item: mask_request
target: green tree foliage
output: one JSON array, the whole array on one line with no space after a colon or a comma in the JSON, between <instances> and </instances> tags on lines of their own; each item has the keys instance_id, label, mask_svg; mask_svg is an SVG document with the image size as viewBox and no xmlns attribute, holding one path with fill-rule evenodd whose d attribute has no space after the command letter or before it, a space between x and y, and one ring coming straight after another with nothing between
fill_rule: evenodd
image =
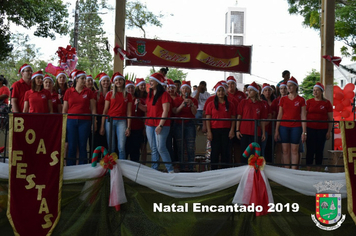
<instances>
[{"instance_id":1,"label":"green tree foliage","mask_svg":"<svg viewBox=\"0 0 356 236\"><path fill-rule=\"evenodd\" d=\"M143 37L146 38L146 32L144 28L146 25L150 24L159 27L163 26L162 25L162 23L158 20L163 17L163 14L155 15L152 12L148 11L146 5L142 5L139 1L135 1L131 2L130 1L126 3L126 24L128 28L134 28L136 27L140 29L143 33Z\"/></svg>"},{"instance_id":2,"label":"green tree foliage","mask_svg":"<svg viewBox=\"0 0 356 236\"><path fill-rule=\"evenodd\" d=\"M320 73L313 69L305 79L304 77L304 79L299 88L300 88L302 94L305 99L307 100L311 98L313 98L313 89L314 85L318 82L320 82Z\"/></svg>"},{"instance_id":3,"label":"green tree foliage","mask_svg":"<svg viewBox=\"0 0 356 236\"><path fill-rule=\"evenodd\" d=\"M344 46L340 49L343 55L349 57L354 61L356 61L356 1L352 0L335 0L335 36L337 40L344 42L348 46ZM304 17L303 25L310 27L317 30L320 30L321 0L287 0L289 4L289 10L288 8L290 14L298 14Z\"/></svg>"},{"instance_id":4,"label":"green tree foliage","mask_svg":"<svg viewBox=\"0 0 356 236\"><path fill-rule=\"evenodd\" d=\"M110 49L108 45L108 40L102 27L103 23L102 19L99 15L99 5L96 0L81 0L78 2L79 14L78 41L77 51L78 53L78 63L77 68L85 71L89 69L96 68L96 70L101 71L108 72L112 67L112 57L110 53ZM74 35L72 30L71 39L71 43L73 46Z\"/></svg>"},{"instance_id":5,"label":"green tree foliage","mask_svg":"<svg viewBox=\"0 0 356 236\"><path fill-rule=\"evenodd\" d=\"M60 0L10 0L2 0L0 6L0 62L7 58L15 47L11 42L11 34L10 23L12 23L23 27L27 29L33 29L34 35L40 37L49 37L54 40L56 33L63 35L68 34L68 10L66 5Z\"/></svg>"},{"instance_id":6,"label":"green tree foliage","mask_svg":"<svg viewBox=\"0 0 356 236\"><path fill-rule=\"evenodd\" d=\"M44 72L47 63L38 59L39 53L39 49L33 44L28 44L29 36L20 33L16 33L11 35L11 41L13 45L13 49L11 54L6 58L8 59L0 62L0 74L4 75L7 79L10 85L21 77L18 74L18 70L22 65L26 63L31 65L34 71L40 70L41 68Z\"/></svg>"}]
</instances>

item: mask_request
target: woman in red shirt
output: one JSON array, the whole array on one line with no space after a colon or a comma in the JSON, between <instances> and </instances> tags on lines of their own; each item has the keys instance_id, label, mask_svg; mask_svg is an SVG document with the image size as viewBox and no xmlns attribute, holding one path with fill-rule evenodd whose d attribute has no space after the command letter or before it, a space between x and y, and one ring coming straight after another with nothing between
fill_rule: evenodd
<instances>
[{"instance_id":1,"label":"woman in red shirt","mask_svg":"<svg viewBox=\"0 0 356 236\"><path fill-rule=\"evenodd\" d=\"M174 128L174 136L176 141L176 145L178 157L178 161L184 161L184 153L186 150L188 158L188 162L193 162L195 157L195 146L196 132L194 120L196 112L197 112L198 102L195 98L191 97L191 86L190 81L183 81L180 89L182 97L178 96L174 99L173 106L174 106L173 111L176 117L185 118L190 118L184 121L183 135L182 132L182 120L175 120L173 130ZM189 171L193 171L193 166L191 163L189 166Z\"/></svg>"},{"instance_id":2,"label":"woman in red shirt","mask_svg":"<svg viewBox=\"0 0 356 236\"><path fill-rule=\"evenodd\" d=\"M261 144L261 155L265 158L266 162L271 163L272 161L272 141L274 137L272 137L272 126L271 122L266 122L265 125L265 135L266 139ZM264 83L262 87L261 94L261 100L263 101L268 112L266 113L268 114L267 119L272 119L272 112L271 107L272 103L275 98L272 88L270 84Z\"/></svg>"},{"instance_id":3,"label":"woman in red shirt","mask_svg":"<svg viewBox=\"0 0 356 236\"><path fill-rule=\"evenodd\" d=\"M86 87L92 91L95 92L96 90L94 86L94 83L92 75L87 75L86 82Z\"/></svg>"},{"instance_id":4,"label":"woman in red shirt","mask_svg":"<svg viewBox=\"0 0 356 236\"><path fill-rule=\"evenodd\" d=\"M283 154L282 159L282 164L294 164L293 169L297 169L298 168L297 164L299 164L299 146L300 140L304 143L307 137L306 122L301 123L300 121L293 122L289 121L277 121L276 126L275 139L277 142L279 139L282 143ZM306 106L305 99L298 95L298 84L297 80L293 76L287 81L287 86L289 94L281 98L279 104L279 110L277 120L306 120ZM290 166L285 166L286 168L290 168Z\"/></svg>"},{"instance_id":5,"label":"woman in red shirt","mask_svg":"<svg viewBox=\"0 0 356 236\"><path fill-rule=\"evenodd\" d=\"M114 84L113 90L107 93L105 99L105 105L103 115L112 118L112 127L109 118L103 117L100 132L103 136L106 131L107 138L109 145L109 149L113 152L118 148L119 159L126 159L125 146L126 141L126 137L130 136L131 128L131 119L121 118L116 117L131 117L132 99L131 94L127 93L125 89L125 79L121 73L117 72L113 74L111 79L111 83ZM110 140L110 128L113 134ZM117 139L117 146L115 142L116 141L115 136Z\"/></svg>"},{"instance_id":6,"label":"woman in red shirt","mask_svg":"<svg viewBox=\"0 0 356 236\"><path fill-rule=\"evenodd\" d=\"M95 91L94 94L94 98L96 101L96 107L97 113L98 115L102 115L104 110L105 102L105 97L108 92L109 92L110 88L110 78L107 74L103 72L104 73L99 73L95 78L95 79L99 79L99 90ZM94 147L103 146L107 148L108 147L107 140L105 134L101 135L100 133L100 129L102 125L102 117L97 115L96 120L98 129L95 131L94 136Z\"/></svg>"},{"instance_id":7,"label":"woman in red shirt","mask_svg":"<svg viewBox=\"0 0 356 236\"><path fill-rule=\"evenodd\" d=\"M159 164L158 163L160 155L165 164L166 168L169 173L174 173L170 155L167 147L166 142L170 129L170 120L166 120L170 115L171 99L168 93L164 89L162 84L166 81L164 77L161 73L154 73L149 77L150 81L150 91L148 96L146 100L146 105L139 103L139 108L148 113L145 116L155 118L164 118L162 119L146 119L146 133L147 137L151 150L151 160L154 162L151 167L154 169L158 169Z\"/></svg>"},{"instance_id":8,"label":"woman in red shirt","mask_svg":"<svg viewBox=\"0 0 356 236\"><path fill-rule=\"evenodd\" d=\"M51 95L49 91L44 89L43 82L43 78L44 76L42 71L38 71L34 73L33 72L31 79L31 90L28 90L25 94L24 104L24 108L23 112L26 113L28 112L33 113L53 113Z\"/></svg>"},{"instance_id":9,"label":"woman in red shirt","mask_svg":"<svg viewBox=\"0 0 356 236\"><path fill-rule=\"evenodd\" d=\"M310 170L314 160L315 155L315 165L322 165L323 158L323 154L325 143L325 141L329 139L332 127L332 122L327 123L307 122L307 128L308 138L306 142L307 150L306 159L307 169ZM333 108L329 100L325 99L323 95L324 90L324 86L318 82L313 88L313 94L314 98L307 100L306 110L307 112L307 120L328 121L333 121Z\"/></svg>"},{"instance_id":10,"label":"woman in red shirt","mask_svg":"<svg viewBox=\"0 0 356 236\"><path fill-rule=\"evenodd\" d=\"M259 95L259 86L254 82L249 85L247 89L248 93L248 97L240 102L238 107L237 114L237 119L254 119L256 120L267 119L268 111L266 107L264 102L260 100ZM237 138L241 140L241 161L246 164L248 159L243 157L243 153L250 143L255 141L255 121L242 121L238 120L236 123L236 134ZM264 142L265 138L265 122L262 120L257 132L258 136L258 143Z\"/></svg>"},{"instance_id":11,"label":"woman in red shirt","mask_svg":"<svg viewBox=\"0 0 356 236\"><path fill-rule=\"evenodd\" d=\"M87 116L75 115L68 115L67 122L67 130L68 151L67 166L76 164L76 160L77 146L79 150L79 164L84 164L88 163L87 148L87 143L89 136L91 128L91 118L90 114L96 115L96 106L94 97L93 92L85 87L86 75L84 71L77 70L73 76L73 87L69 88L65 93L63 100L64 100L62 113L73 114L82 114Z\"/></svg>"},{"instance_id":12,"label":"woman in red shirt","mask_svg":"<svg viewBox=\"0 0 356 236\"><path fill-rule=\"evenodd\" d=\"M58 70L55 76L56 76L56 80L54 86L54 91L58 93L58 97L62 104L63 104L63 98L66 91L69 87L67 81L67 76L63 69L59 70Z\"/></svg>"},{"instance_id":13,"label":"woman in red shirt","mask_svg":"<svg viewBox=\"0 0 356 236\"><path fill-rule=\"evenodd\" d=\"M59 99L58 96L58 94L54 91L53 86L54 86L54 82L52 78L48 75L45 75L43 80L44 88L45 89L49 91L51 95L51 99L52 103L53 113L61 113L62 111L62 104Z\"/></svg>"},{"instance_id":14,"label":"woman in red shirt","mask_svg":"<svg viewBox=\"0 0 356 236\"><path fill-rule=\"evenodd\" d=\"M219 161L219 156L221 153L221 163L228 163L229 159L229 139L231 139L235 136L234 132L235 128L235 122L230 121L216 120L206 120L207 132L207 139L211 141L211 157L212 169L217 169L218 166L216 165ZM206 118L211 119L232 119L236 118L236 112L235 103L228 101L227 92L223 84L219 82L215 86L216 95L213 101L208 104L206 110Z\"/></svg>"}]
</instances>

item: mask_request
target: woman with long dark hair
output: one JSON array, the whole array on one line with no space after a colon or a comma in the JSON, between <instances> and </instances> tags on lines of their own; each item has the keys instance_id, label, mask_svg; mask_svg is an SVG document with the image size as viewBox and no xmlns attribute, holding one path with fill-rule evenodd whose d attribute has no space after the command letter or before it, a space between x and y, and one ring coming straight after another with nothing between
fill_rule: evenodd
<instances>
[{"instance_id":1,"label":"woman with long dark hair","mask_svg":"<svg viewBox=\"0 0 356 236\"><path fill-rule=\"evenodd\" d=\"M141 117L145 117L145 111L141 110L139 107L139 102L143 105L147 104L146 103L146 99L148 95L148 93L146 89L146 83L144 79L142 78L136 78L135 87L134 97L136 98L135 101L135 115ZM147 157L147 139L145 127L145 121L144 119L140 120L136 120L140 127L143 123L143 131L142 129L143 140L140 147L141 151L141 159L142 161L146 161ZM137 108L137 113L136 110L136 106Z\"/></svg>"},{"instance_id":2,"label":"woman with long dark hair","mask_svg":"<svg viewBox=\"0 0 356 236\"><path fill-rule=\"evenodd\" d=\"M68 79L66 74L63 69L59 69L61 70L57 70L56 76L56 80L54 84L54 91L58 93L58 98L61 102L63 105L63 98L67 89L69 88L67 81Z\"/></svg>"},{"instance_id":3,"label":"woman with long dark hair","mask_svg":"<svg viewBox=\"0 0 356 236\"><path fill-rule=\"evenodd\" d=\"M235 135L235 122L230 121L216 120L206 120L207 132L207 139L211 141L211 169L216 169L219 167L216 165L219 161L219 156L221 153L221 163L229 163L229 139L232 139ZM215 86L216 95L213 101L208 104L206 110L206 118L221 119L227 119L236 118L236 108L233 102L229 102L227 95L227 91L222 83L218 82Z\"/></svg>"},{"instance_id":4,"label":"woman with long dark hair","mask_svg":"<svg viewBox=\"0 0 356 236\"><path fill-rule=\"evenodd\" d=\"M131 117L132 98L131 94L127 93L125 89L125 79L121 73L117 72L112 75L111 82L113 85L114 83L113 90L108 92L105 98L105 105L103 115L107 115L110 117ZM130 136L131 128L131 119L121 118L112 118L112 131L113 135L110 144L110 123L108 117L105 122L105 117L103 117L100 132L102 135L106 132L107 139L109 144L109 148L111 151L115 151L117 146L119 155L119 159L126 159L126 154L125 149L126 137ZM117 139L117 144L116 146L116 141L115 136Z\"/></svg>"},{"instance_id":5,"label":"woman with long dark hair","mask_svg":"<svg viewBox=\"0 0 356 236\"><path fill-rule=\"evenodd\" d=\"M150 166L154 169L158 169L159 156L161 156L163 162L166 162L165 166L169 173L174 173L172 164L171 163L171 158L166 145L166 140L170 130L170 120L166 120L170 115L171 99L168 93L163 89L162 83L164 83L165 79L163 75L159 73L154 73L149 77L150 81L150 89L149 94L146 100L146 105L139 103L139 108L146 112L147 112L147 117L162 118L164 119L146 119L146 133L147 137L151 150L151 158L154 163Z\"/></svg>"},{"instance_id":6,"label":"woman with long dark hair","mask_svg":"<svg viewBox=\"0 0 356 236\"><path fill-rule=\"evenodd\" d=\"M57 94L53 88L54 84L53 78L46 74L44 77L43 81L44 89L48 90L50 92L51 96L52 105L53 113L61 113L62 111L62 104L58 97L58 92Z\"/></svg>"},{"instance_id":7,"label":"woman with long dark hair","mask_svg":"<svg viewBox=\"0 0 356 236\"><path fill-rule=\"evenodd\" d=\"M96 115L96 106L94 97L93 92L85 87L86 75L84 71L77 70L73 76L73 87L69 88L65 93L63 100L64 100L62 113L75 114L84 114L87 116L74 116L68 115L67 122L67 135L68 147L67 166L76 164L76 159L77 147L79 150L79 164L84 164L88 163L87 148L87 143L89 136L91 128L91 118L90 114Z\"/></svg>"},{"instance_id":8,"label":"woman with long dark hair","mask_svg":"<svg viewBox=\"0 0 356 236\"><path fill-rule=\"evenodd\" d=\"M259 86L254 82L249 85L247 89L248 93L248 97L240 102L238 107L237 114L237 119L250 119L259 120L267 118L267 110L265 104L260 100L259 93ZM247 163L247 159L243 157L243 153L250 143L255 142L255 125L254 121L242 121L238 120L236 123L236 134L237 138L241 140L241 160L243 163ZM258 143L261 144L265 139L265 122L261 121L257 127Z\"/></svg>"},{"instance_id":9,"label":"woman with long dark hair","mask_svg":"<svg viewBox=\"0 0 356 236\"><path fill-rule=\"evenodd\" d=\"M315 122L307 122L307 128L308 138L306 141L307 150L306 157L307 170L311 170L311 166L313 163L315 156L315 165L322 165L323 157L323 153L326 140L330 139L331 132L332 128L332 122L327 123ZM328 121L333 121L333 109L332 105L329 100L325 99L323 95L324 90L324 86L318 82L313 88L313 94L314 98L307 100L306 110L307 112L307 120ZM320 170L320 167L317 168Z\"/></svg>"},{"instance_id":10,"label":"woman with long dark hair","mask_svg":"<svg viewBox=\"0 0 356 236\"><path fill-rule=\"evenodd\" d=\"M36 71L38 72L33 73L31 79L31 90L28 90L25 94L24 104L24 108L23 112L26 113L28 112L33 113L53 113L51 97L51 95L49 91L44 89L43 82L43 80L44 76L42 71Z\"/></svg>"}]
</instances>

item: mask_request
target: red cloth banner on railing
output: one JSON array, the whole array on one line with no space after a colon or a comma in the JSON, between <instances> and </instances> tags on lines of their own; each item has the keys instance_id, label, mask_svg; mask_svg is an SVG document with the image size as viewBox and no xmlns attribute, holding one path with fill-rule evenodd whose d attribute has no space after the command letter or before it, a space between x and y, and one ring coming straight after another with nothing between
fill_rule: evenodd
<instances>
[{"instance_id":1,"label":"red cloth banner on railing","mask_svg":"<svg viewBox=\"0 0 356 236\"><path fill-rule=\"evenodd\" d=\"M356 224L356 141L355 137L356 131L356 123L353 121L340 121L340 125L342 137L343 155L344 159L345 175L346 178L347 192L348 210L350 215Z\"/></svg>"},{"instance_id":2,"label":"red cloth banner on railing","mask_svg":"<svg viewBox=\"0 0 356 236\"><path fill-rule=\"evenodd\" d=\"M169 41L147 39L141 38L127 37L126 39L127 44L126 46L127 56L126 65L147 66L162 66L195 69L201 69L225 71L246 73L250 73L251 67L252 46L232 45L202 44L198 43L188 43Z\"/></svg>"},{"instance_id":3,"label":"red cloth banner on railing","mask_svg":"<svg viewBox=\"0 0 356 236\"><path fill-rule=\"evenodd\" d=\"M15 235L26 236L34 235L39 236L50 235L58 222L60 215L60 207L62 183L66 120L66 115L61 115L19 114L14 114L9 114L9 131L10 135L9 150L9 178L8 205L7 216L13 228Z\"/></svg>"}]
</instances>

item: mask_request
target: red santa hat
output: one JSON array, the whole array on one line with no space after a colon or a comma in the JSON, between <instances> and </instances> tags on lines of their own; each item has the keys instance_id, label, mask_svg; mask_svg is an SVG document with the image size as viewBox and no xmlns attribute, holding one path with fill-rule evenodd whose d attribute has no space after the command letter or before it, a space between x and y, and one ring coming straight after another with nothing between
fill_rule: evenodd
<instances>
[{"instance_id":1,"label":"red santa hat","mask_svg":"<svg viewBox=\"0 0 356 236\"><path fill-rule=\"evenodd\" d=\"M142 84L146 83L144 79L142 78L136 78L136 82L135 85L136 87Z\"/></svg>"},{"instance_id":2,"label":"red santa hat","mask_svg":"<svg viewBox=\"0 0 356 236\"><path fill-rule=\"evenodd\" d=\"M220 83L225 86L227 86L227 82L224 80L222 80L217 83Z\"/></svg>"},{"instance_id":3,"label":"red santa hat","mask_svg":"<svg viewBox=\"0 0 356 236\"><path fill-rule=\"evenodd\" d=\"M50 79L52 82L53 84L54 82L52 78L52 77L47 74L46 74L43 79L44 82L46 79Z\"/></svg>"},{"instance_id":4,"label":"red santa hat","mask_svg":"<svg viewBox=\"0 0 356 236\"><path fill-rule=\"evenodd\" d=\"M92 75L88 75L87 74L86 79L93 79Z\"/></svg>"},{"instance_id":5,"label":"red santa hat","mask_svg":"<svg viewBox=\"0 0 356 236\"><path fill-rule=\"evenodd\" d=\"M298 82L293 76L286 82L288 83L292 83L296 85L298 88Z\"/></svg>"},{"instance_id":6,"label":"red santa hat","mask_svg":"<svg viewBox=\"0 0 356 236\"><path fill-rule=\"evenodd\" d=\"M272 89L273 88L269 85L271 84L265 83L264 82L262 88L261 92L263 93L264 89L268 89L268 88Z\"/></svg>"},{"instance_id":7,"label":"red santa hat","mask_svg":"<svg viewBox=\"0 0 356 236\"><path fill-rule=\"evenodd\" d=\"M154 80L162 85L166 84L165 83L165 79L163 75L159 73L155 73L153 74L148 78Z\"/></svg>"},{"instance_id":8,"label":"red santa hat","mask_svg":"<svg viewBox=\"0 0 356 236\"><path fill-rule=\"evenodd\" d=\"M324 92L325 88L324 89L324 85L319 82L318 82L314 85L314 89L316 87L321 89L322 92Z\"/></svg>"},{"instance_id":9,"label":"red santa hat","mask_svg":"<svg viewBox=\"0 0 356 236\"><path fill-rule=\"evenodd\" d=\"M32 69L32 67L31 66L27 64L23 64L20 68L18 72L19 72L19 75L25 68L29 68L28 67Z\"/></svg>"},{"instance_id":10,"label":"red santa hat","mask_svg":"<svg viewBox=\"0 0 356 236\"><path fill-rule=\"evenodd\" d=\"M112 77L110 82L113 83L114 83L116 79L123 79L125 82L125 79L123 75L119 72L115 72L117 73L114 73Z\"/></svg>"},{"instance_id":11,"label":"red santa hat","mask_svg":"<svg viewBox=\"0 0 356 236\"><path fill-rule=\"evenodd\" d=\"M283 87L287 87L287 82L282 82L279 86L280 88Z\"/></svg>"},{"instance_id":12,"label":"red santa hat","mask_svg":"<svg viewBox=\"0 0 356 236\"><path fill-rule=\"evenodd\" d=\"M221 86L223 88L226 93L226 88L225 87L221 82L220 80L214 87L214 88L216 94L218 90Z\"/></svg>"},{"instance_id":13,"label":"red santa hat","mask_svg":"<svg viewBox=\"0 0 356 236\"><path fill-rule=\"evenodd\" d=\"M56 72L56 76L55 74L57 80L60 75L64 75L67 80L67 76L63 69L58 69Z\"/></svg>"},{"instance_id":14,"label":"red santa hat","mask_svg":"<svg viewBox=\"0 0 356 236\"><path fill-rule=\"evenodd\" d=\"M38 76L43 77L44 77L44 75L42 71L40 71L42 70L38 71L32 74L31 80Z\"/></svg>"},{"instance_id":15,"label":"red santa hat","mask_svg":"<svg viewBox=\"0 0 356 236\"><path fill-rule=\"evenodd\" d=\"M175 85L173 80L171 79L167 79L166 82L167 80L167 85L170 87L176 87L176 85Z\"/></svg>"},{"instance_id":16,"label":"red santa hat","mask_svg":"<svg viewBox=\"0 0 356 236\"><path fill-rule=\"evenodd\" d=\"M189 87L187 88L191 89L191 82L189 81L182 81L182 83L181 88L185 87Z\"/></svg>"},{"instance_id":17,"label":"red santa hat","mask_svg":"<svg viewBox=\"0 0 356 236\"><path fill-rule=\"evenodd\" d=\"M259 92L259 85L258 87L257 83L253 82L248 86L248 89L252 89L256 91L257 92Z\"/></svg>"},{"instance_id":18,"label":"red santa hat","mask_svg":"<svg viewBox=\"0 0 356 236\"><path fill-rule=\"evenodd\" d=\"M86 73L85 72L80 70L76 70L73 75L73 72L71 73L73 76L73 80L74 79L80 78L79 77L84 75L85 77L86 75Z\"/></svg>"},{"instance_id":19,"label":"red santa hat","mask_svg":"<svg viewBox=\"0 0 356 236\"><path fill-rule=\"evenodd\" d=\"M99 73L95 78L95 80L99 78L99 84L103 79L108 78L110 81L110 78L106 73L102 72L103 73Z\"/></svg>"},{"instance_id":20,"label":"red santa hat","mask_svg":"<svg viewBox=\"0 0 356 236\"><path fill-rule=\"evenodd\" d=\"M128 80L125 82L125 88L129 87L130 86L136 87L135 86L135 85L132 81Z\"/></svg>"},{"instance_id":21,"label":"red santa hat","mask_svg":"<svg viewBox=\"0 0 356 236\"><path fill-rule=\"evenodd\" d=\"M227 83L232 82L234 82L236 85L236 80L233 76L229 76L227 79Z\"/></svg>"},{"instance_id":22,"label":"red santa hat","mask_svg":"<svg viewBox=\"0 0 356 236\"><path fill-rule=\"evenodd\" d=\"M74 76L76 72L77 71L79 70L75 69L71 71L69 75L69 80L73 80L74 78Z\"/></svg>"}]
</instances>

